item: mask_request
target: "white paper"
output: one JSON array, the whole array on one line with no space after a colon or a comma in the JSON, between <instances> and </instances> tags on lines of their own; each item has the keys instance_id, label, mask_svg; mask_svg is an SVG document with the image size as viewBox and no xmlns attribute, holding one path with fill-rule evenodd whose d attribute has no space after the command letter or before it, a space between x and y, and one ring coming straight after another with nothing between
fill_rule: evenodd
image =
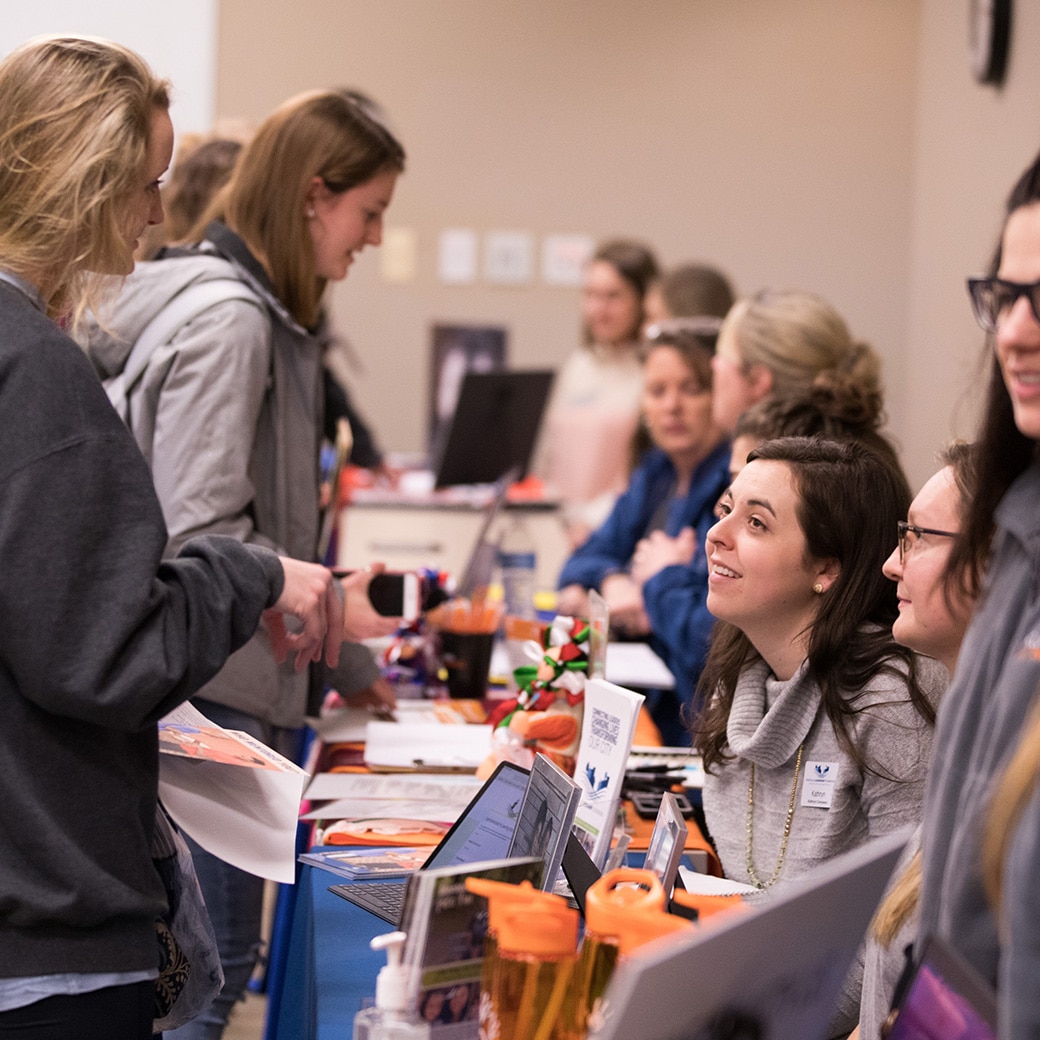
<instances>
[{"instance_id":1,"label":"white paper","mask_svg":"<svg viewBox=\"0 0 1040 1040\"><path fill-rule=\"evenodd\" d=\"M484 235L484 277L488 282L514 285L523 284L531 281L533 274L534 239L532 233L521 231L491 231Z\"/></svg>"},{"instance_id":2,"label":"white paper","mask_svg":"<svg viewBox=\"0 0 1040 1040\"><path fill-rule=\"evenodd\" d=\"M551 234L544 237L542 243L542 279L546 284L564 286L580 286L585 265L593 254L595 247L595 241L591 236L575 234Z\"/></svg>"},{"instance_id":3,"label":"white paper","mask_svg":"<svg viewBox=\"0 0 1040 1040\"><path fill-rule=\"evenodd\" d=\"M644 700L643 696L602 679L590 679L586 685L581 738L574 779L580 784L582 793L575 817L574 829L595 864L602 869L608 855L627 762L633 739L637 716Z\"/></svg>"},{"instance_id":4,"label":"white paper","mask_svg":"<svg viewBox=\"0 0 1040 1040\"><path fill-rule=\"evenodd\" d=\"M365 763L371 769L404 769L416 771L447 769L475 770L491 751L491 727L487 725L453 725L433 726L426 724L415 724L373 721L368 723L366 734Z\"/></svg>"},{"instance_id":5,"label":"white paper","mask_svg":"<svg viewBox=\"0 0 1040 1040\"><path fill-rule=\"evenodd\" d=\"M249 873L285 884L295 881L296 833L300 802L308 775L301 769L245 733L222 730L187 703L160 721L160 735L165 726L210 729L230 738L241 748L242 761L236 762L209 760L194 753L205 749L203 740L190 757L164 750L160 755L159 796L175 822L209 852Z\"/></svg>"},{"instance_id":6,"label":"white paper","mask_svg":"<svg viewBox=\"0 0 1040 1040\"><path fill-rule=\"evenodd\" d=\"M662 660L647 643L635 642L630 643L611 642L607 643L605 677L611 682L621 686L654 689L672 689L675 685L674 677Z\"/></svg>"},{"instance_id":7,"label":"white paper","mask_svg":"<svg viewBox=\"0 0 1040 1040\"><path fill-rule=\"evenodd\" d=\"M694 894L719 896L760 894L761 890L749 885L735 881L693 871L680 864L679 873L686 891Z\"/></svg>"},{"instance_id":8,"label":"white paper","mask_svg":"<svg viewBox=\"0 0 1040 1040\"><path fill-rule=\"evenodd\" d=\"M307 724L326 744L336 743L361 742L365 740L367 723L372 720L372 714L367 709L345 708L326 716L318 717L307 716L305 720Z\"/></svg>"},{"instance_id":9,"label":"white paper","mask_svg":"<svg viewBox=\"0 0 1040 1040\"><path fill-rule=\"evenodd\" d=\"M464 810L472 795L463 799L445 798L436 801L424 800L411 800L341 799L325 803L300 816L306 820L366 820L376 818L398 818L441 823L454 821Z\"/></svg>"},{"instance_id":10,"label":"white paper","mask_svg":"<svg viewBox=\"0 0 1040 1040\"><path fill-rule=\"evenodd\" d=\"M440 233L438 251L438 272L441 281L448 284L466 284L475 282L477 271L478 242L476 232L470 229L445 229Z\"/></svg>"},{"instance_id":11,"label":"white paper","mask_svg":"<svg viewBox=\"0 0 1040 1040\"><path fill-rule=\"evenodd\" d=\"M306 791L306 798L313 801L333 799L390 799L435 801L465 797L466 803L479 789L482 783L473 777L464 775L421 775L338 773L320 773L315 775Z\"/></svg>"}]
</instances>

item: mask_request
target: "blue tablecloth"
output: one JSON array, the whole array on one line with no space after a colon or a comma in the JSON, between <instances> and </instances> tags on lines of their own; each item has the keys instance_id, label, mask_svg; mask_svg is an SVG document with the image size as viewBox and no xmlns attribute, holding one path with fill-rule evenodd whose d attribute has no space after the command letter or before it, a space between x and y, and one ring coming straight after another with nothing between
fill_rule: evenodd
<instances>
[{"instance_id":1,"label":"blue tablecloth","mask_svg":"<svg viewBox=\"0 0 1040 1040\"><path fill-rule=\"evenodd\" d=\"M392 927L366 911L328 892L328 887L346 880L319 868L302 866L291 914L288 939L280 953L281 968L269 978L268 1013L264 1040L342 1040L351 1036L353 1020L364 998L374 997L376 976L385 962L385 954L370 950L369 942L374 936L392 931Z\"/></svg>"}]
</instances>

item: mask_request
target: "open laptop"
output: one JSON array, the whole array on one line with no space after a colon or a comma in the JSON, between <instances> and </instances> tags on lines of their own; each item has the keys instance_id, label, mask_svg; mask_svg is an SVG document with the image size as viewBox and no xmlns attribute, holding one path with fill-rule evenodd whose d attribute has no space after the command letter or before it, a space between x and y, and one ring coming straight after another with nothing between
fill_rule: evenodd
<instances>
[{"instance_id":1,"label":"open laptop","mask_svg":"<svg viewBox=\"0 0 1040 1040\"><path fill-rule=\"evenodd\" d=\"M553 378L551 370L511 370L486 372L467 371L464 376L454 414L441 444L434 445L431 452L431 465L435 474L435 489L456 485L493 483L513 467L518 467L520 478L525 475Z\"/></svg>"},{"instance_id":2,"label":"open laptop","mask_svg":"<svg viewBox=\"0 0 1040 1040\"><path fill-rule=\"evenodd\" d=\"M495 770L419 869L423 870L505 858L508 852L530 775L526 769L504 761ZM399 925L403 911L407 882L407 878L379 881L362 881L331 886L329 890L395 926Z\"/></svg>"},{"instance_id":3,"label":"open laptop","mask_svg":"<svg viewBox=\"0 0 1040 1040\"><path fill-rule=\"evenodd\" d=\"M829 862L741 913L722 915L686 936L673 936L633 952L618 965L589 1033L590 1040L677 1040L713 1040L716 1036L813 1039L826 1037L839 992L909 832L905 831L878 839Z\"/></svg>"}]
</instances>

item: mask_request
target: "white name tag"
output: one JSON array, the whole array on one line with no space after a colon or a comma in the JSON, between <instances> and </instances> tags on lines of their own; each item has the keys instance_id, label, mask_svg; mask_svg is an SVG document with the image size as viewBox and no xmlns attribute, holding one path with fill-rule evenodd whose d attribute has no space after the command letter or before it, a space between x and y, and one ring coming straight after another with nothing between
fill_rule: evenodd
<instances>
[{"instance_id":1,"label":"white name tag","mask_svg":"<svg viewBox=\"0 0 1040 1040\"><path fill-rule=\"evenodd\" d=\"M801 806L829 809L832 803L839 763L835 762L820 762L810 761L806 763L803 782Z\"/></svg>"}]
</instances>

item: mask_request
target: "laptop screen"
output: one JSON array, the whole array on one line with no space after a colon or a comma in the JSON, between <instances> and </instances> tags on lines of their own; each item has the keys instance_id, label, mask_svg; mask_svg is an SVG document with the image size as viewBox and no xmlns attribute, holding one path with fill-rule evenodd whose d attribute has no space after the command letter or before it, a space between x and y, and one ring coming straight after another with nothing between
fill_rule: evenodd
<instances>
[{"instance_id":1,"label":"laptop screen","mask_svg":"<svg viewBox=\"0 0 1040 1040\"><path fill-rule=\"evenodd\" d=\"M498 767L445 836L425 864L423 869L428 869L503 858L507 855L528 780L528 771L511 763L505 762Z\"/></svg>"}]
</instances>

